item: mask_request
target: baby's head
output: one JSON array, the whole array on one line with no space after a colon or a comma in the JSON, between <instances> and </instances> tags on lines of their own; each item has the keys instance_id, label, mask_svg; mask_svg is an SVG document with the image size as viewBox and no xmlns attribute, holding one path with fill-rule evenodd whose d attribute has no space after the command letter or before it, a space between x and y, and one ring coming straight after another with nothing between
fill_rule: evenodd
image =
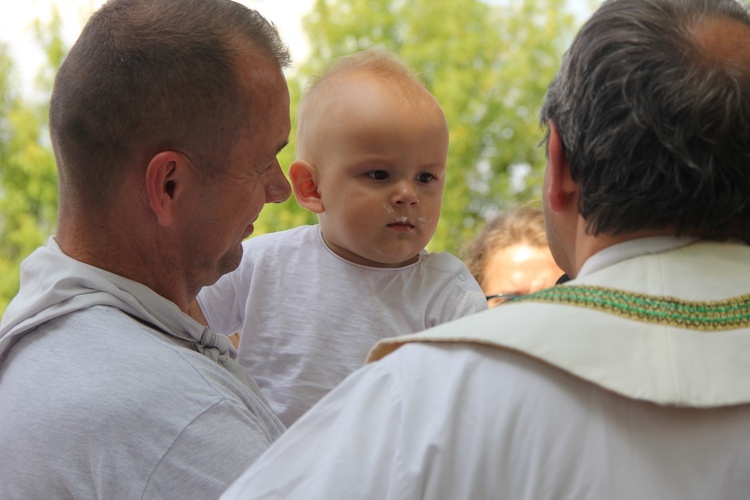
<instances>
[{"instance_id":1,"label":"baby's head","mask_svg":"<svg viewBox=\"0 0 750 500\"><path fill-rule=\"evenodd\" d=\"M431 239L437 226L445 180L448 145L448 127L441 107L420 81L395 57L384 50L374 49L341 58L312 84L300 103L296 141L297 158L290 168L290 176L296 199L304 207L318 215L322 233L327 245L340 256L355 263L376 267L401 267L417 261L419 253Z\"/></svg>"}]
</instances>

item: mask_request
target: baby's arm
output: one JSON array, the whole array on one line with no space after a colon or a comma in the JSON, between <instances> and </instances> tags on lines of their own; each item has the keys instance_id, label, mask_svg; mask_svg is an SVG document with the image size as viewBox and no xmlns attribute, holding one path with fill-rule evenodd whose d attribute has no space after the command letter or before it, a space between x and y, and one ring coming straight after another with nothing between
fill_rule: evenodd
<instances>
[{"instance_id":1,"label":"baby's arm","mask_svg":"<svg viewBox=\"0 0 750 500\"><path fill-rule=\"evenodd\" d=\"M232 278L237 270L221 277L215 284L203 288L189 308L188 312L191 317L200 323L207 326L217 333L228 336L242 328L242 319L246 296L239 296Z\"/></svg>"}]
</instances>

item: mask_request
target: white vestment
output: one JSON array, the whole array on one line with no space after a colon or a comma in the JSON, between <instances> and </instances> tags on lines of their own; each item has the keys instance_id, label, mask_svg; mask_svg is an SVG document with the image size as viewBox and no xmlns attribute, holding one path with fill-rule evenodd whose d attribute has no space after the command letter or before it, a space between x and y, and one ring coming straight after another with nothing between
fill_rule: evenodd
<instances>
[{"instance_id":1,"label":"white vestment","mask_svg":"<svg viewBox=\"0 0 750 500\"><path fill-rule=\"evenodd\" d=\"M750 279L750 246L651 237L610 247L591 258L574 281L549 291L410 336L383 341L372 351L372 359L389 354L352 375L296 423L221 498L524 499L747 499L750 495Z\"/></svg>"}]
</instances>

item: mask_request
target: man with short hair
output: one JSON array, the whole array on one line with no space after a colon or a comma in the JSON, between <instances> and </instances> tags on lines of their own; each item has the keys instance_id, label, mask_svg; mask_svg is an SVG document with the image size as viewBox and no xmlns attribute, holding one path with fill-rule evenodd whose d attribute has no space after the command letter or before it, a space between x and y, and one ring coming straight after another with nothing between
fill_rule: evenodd
<instances>
[{"instance_id":1,"label":"man with short hair","mask_svg":"<svg viewBox=\"0 0 750 500\"><path fill-rule=\"evenodd\" d=\"M221 498L535 499L546 498L607 499L747 498L750 487L750 263L750 18L746 6L734 0L607 0L579 31L550 89L540 117L547 128L548 159L543 191L548 237L558 264L574 280L418 334L381 341L370 354L371 364L352 375L295 424Z\"/></svg>"},{"instance_id":2,"label":"man with short hair","mask_svg":"<svg viewBox=\"0 0 750 500\"><path fill-rule=\"evenodd\" d=\"M256 12L229 0L111 0L91 17L58 72L50 104L50 131L59 173L59 214L57 234L23 263L21 289L3 317L0 342L0 447L4 458L0 473L2 498L214 498L279 436L284 428L266 404L251 376L234 361L230 342L193 321L185 313L198 291L238 265L245 240L265 203L284 201L291 191L275 157L287 142L290 129L288 88L282 71L290 57L275 28Z\"/></svg>"}]
</instances>

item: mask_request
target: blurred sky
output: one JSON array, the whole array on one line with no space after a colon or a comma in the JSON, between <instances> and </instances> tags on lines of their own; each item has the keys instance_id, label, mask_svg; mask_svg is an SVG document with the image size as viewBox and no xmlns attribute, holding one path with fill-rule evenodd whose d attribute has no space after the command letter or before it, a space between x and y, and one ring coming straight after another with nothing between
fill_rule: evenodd
<instances>
[{"instance_id":1,"label":"blurred sky","mask_svg":"<svg viewBox=\"0 0 750 500\"><path fill-rule=\"evenodd\" d=\"M29 95L36 72L43 61L43 54L33 36L32 22L36 19L48 22L52 6L56 5L63 21L65 39L69 46L75 41L86 18L105 0L0 0L0 41L8 44L25 94ZM257 10L278 26L284 40L289 45L294 62L301 62L307 56L307 45L300 23L301 18L311 10L315 0L236 0ZM572 10L582 18L590 12L590 0L569 0ZM486 0L490 3L500 3L509 0Z\"/></svg>"}]
</instances>

